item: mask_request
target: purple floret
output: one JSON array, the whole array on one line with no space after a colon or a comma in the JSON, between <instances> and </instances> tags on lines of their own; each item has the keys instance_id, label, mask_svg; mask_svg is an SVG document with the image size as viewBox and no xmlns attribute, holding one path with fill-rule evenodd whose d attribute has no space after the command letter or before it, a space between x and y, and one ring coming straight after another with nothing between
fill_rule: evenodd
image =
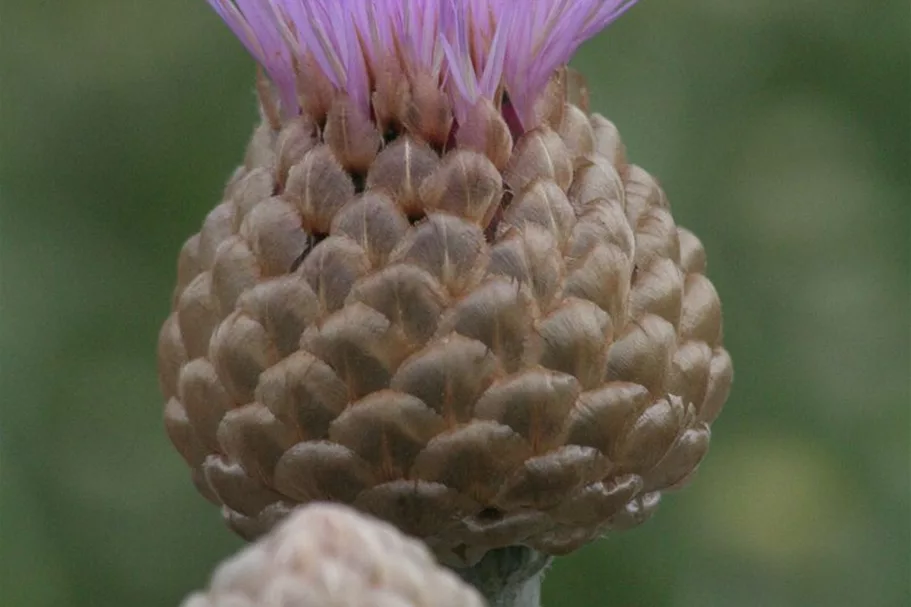
<instances>
[{"instance_id":1,"label":"purple floret","mask_svg":"<svg viewBox=\"0 0 911 607\"><path fill-rule=\"evenodd\" d=\"M504 92L523 129L535 127L535 102L556 69L568 63L577 48L629 9L637 0L207 0L264 69L278 90L285 115L294 115L298 110L295 66L306 58L315 63L331 85L369 115L375 75L391 57L402 63L403 72L428 75L448 96L457 120L482 97L498 105Z\"/></svg>"}]
</instances>

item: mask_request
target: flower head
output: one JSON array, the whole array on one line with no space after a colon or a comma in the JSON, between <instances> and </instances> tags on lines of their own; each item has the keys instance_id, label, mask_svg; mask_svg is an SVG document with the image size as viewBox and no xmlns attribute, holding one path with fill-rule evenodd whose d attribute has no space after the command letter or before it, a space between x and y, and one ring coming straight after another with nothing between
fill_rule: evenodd
<instances>
[{"instance_id":1,"label":"flower head","mask_svg":"<svg viewBox=\"0 0 911 607\"><path fill-rule=\"evenodd\" d=\"M188 464L199 491L219 506L230 527L247 538L259 537L300 504L327 500L351 505L421 539L444 561L461 568L481 562L489 551L520 545L548 555L565 554L605 533L640 523L653 512L662 493L686 484L709 447L710 425L726 401L734 372L723 342L721 300L705 273L705 252L695 236L675 224L667 198L654 177L628 162L618 131L608 119L588 111L584 88L564 66L574 50L632 3L606 0L209 0L258 59L278 91L278 103L261 88L264 116L223 196L181 252L172 311L159 336L159 369L168 435Z\"/></svg>"},{"instance_id":2,"label":"flower head","mask_svg":"<svg viewBox=\"0 0 911 607\"><path fill-rule=\"evenodd\" d=\"M530 130L540 121L534 107L555 71L568 62L578 47L626 11L636 0L235 0L207 0L268 74L279 93L284 116L293 116L308 104L301 97L318 95L319 82L327 83L333 94L345 94L359 110L381 121L396 103L393 96L428 97L430 87L442 93L441 99L453 112L456 124L464 122L472 107L483 99L501 108L508 99L508 111L518 129Z\"/></svg>"}]
</instances>

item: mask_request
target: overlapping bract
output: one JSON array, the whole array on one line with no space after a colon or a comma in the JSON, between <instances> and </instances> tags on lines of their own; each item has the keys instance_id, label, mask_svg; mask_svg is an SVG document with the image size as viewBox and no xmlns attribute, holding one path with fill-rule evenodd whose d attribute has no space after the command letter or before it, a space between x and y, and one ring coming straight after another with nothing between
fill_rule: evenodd
<instances>
[{"instance_id":1,"label":"overlapping bract","mask_svg":"<svg viewBox=\"0 0 911 607\"><path fill-rule=\"evenodd\" d=\"M272 78L279 91L286 118L298 113L301 79L313 86L313 78L324 79L336 93L345 93L365 115L376 114L375 96L404 77L413 87L430 86L443 90L458 119L463 119L480 98L500 104L502 92L506 93L518 123L527 131L542 121L535 111L535 100L547 84L554 70L567 63L577 48L629 8L634 0L207 0Z\"/></svg>"},{"instance_id":2,"label":"overlapping bract","mask_svg":"<svg viewBox=\"0 0 911 607\"><path fill-rule=\"evenodd\" d=\"M305 116L286 121L279 132L264 122L253 136L245 162L229 183L224 198L181 252L172 314L161 329L159 366L168 434L190 467L199 491L222 508L229 525L247 538L261 535L301 503L326 500L350 504L422 539L447 563L472 564L491 548L520 544L554 555L568 552L608 531L640 523L652 512L662 492L688 480L709 446L709 426L727 398L733 368L723 345L719 296L704 275L705 253L697 237L675 225L665 194L648 172L628 163L615 127L604 118L566 101L542 123L503 148L438 150L407 132L385 143L370 124L359 139L379 142L363 166L352 160L353 144Z\"/></svg>"}]
</instances>

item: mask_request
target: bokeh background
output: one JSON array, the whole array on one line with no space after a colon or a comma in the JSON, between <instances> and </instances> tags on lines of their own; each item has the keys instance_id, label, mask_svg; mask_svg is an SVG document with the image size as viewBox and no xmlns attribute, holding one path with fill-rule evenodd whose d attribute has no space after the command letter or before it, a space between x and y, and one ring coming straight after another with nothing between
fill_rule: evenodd
<instances>
[{"instance_id":1,"label":"bokeh background","mask_svg":"<svg viewBox=\"0 0 911 607\"><path fill-rule=\"evenodd\" d=\"M661 178L679 221L701 236L709 253L710 274L725 303L726 339L736 364L735 390L715 430L710 454L690 489L666 499L654 520L639 529L606 539L558 562L545 583L545 606L909 606L909 559L909 241L911 198L909 7L904 1L870 3L830 0L645 1L581 52L576 62L591 78L594 106L618 123L633 159ZM9 0L0 9L0 168L2 295L0 302L0 451L2 462L0 590L4 606L175 605L188 590L203 586L212 567L240 545L193 487L163 432L154 356L157 330L167 313L178 249L216 202L254 124L253 64L202 0L25 2Z\"/></svg>"}]
</instances>

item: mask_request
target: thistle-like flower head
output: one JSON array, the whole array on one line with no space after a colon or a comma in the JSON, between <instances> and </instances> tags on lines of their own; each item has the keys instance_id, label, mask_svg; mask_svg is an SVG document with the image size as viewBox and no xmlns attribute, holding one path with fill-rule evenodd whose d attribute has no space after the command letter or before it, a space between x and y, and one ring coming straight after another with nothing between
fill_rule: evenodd
<instances>
[{"instance_id":1,"label":"thistle-like flower head","mask_svg":"<svg viewBox=\"0 0 911 607\"><path fill-rule=\"evenodd\" d=\"M543 119L539 103L555 70L567 63L580 45L626 11L636 0L208 0L265 70L277 88L285 118L306 109L328 111L326 95L346 95L357 109L385 124L396 117L397 98L410 97L413 103L440 106L453 112L455 126L466 121L473 107L483 100L503 110L515 133L535 128Z\"/></svg>"},{"instance_id":2,"label":"thistle-like flower head","mask_svg":"<svg viewBox=\"0 0 911 607\"><path fill-rule=\"evenodd\" d=\"M696 236L675 224L665 192L647 172L629 162L615 125L589 110L583 82L565 65L577 47L633 4L616 0L209 0L261 64L260 95L264 118L219 203L181 250L173 308L159 338L159 368L168 434L189 466L199 491L216 504L231 527L249 539L265 533L301 504L324 500L349 504L423 540L447 564L474 566L491 550L521 545L548 555L564 554L605 533L641 523L653 512L662 493L686 484L709 447L710 426L728 397L733 366L723 344L720 297L705 275L706 254Z\"/></svg>"}]
</instances>

